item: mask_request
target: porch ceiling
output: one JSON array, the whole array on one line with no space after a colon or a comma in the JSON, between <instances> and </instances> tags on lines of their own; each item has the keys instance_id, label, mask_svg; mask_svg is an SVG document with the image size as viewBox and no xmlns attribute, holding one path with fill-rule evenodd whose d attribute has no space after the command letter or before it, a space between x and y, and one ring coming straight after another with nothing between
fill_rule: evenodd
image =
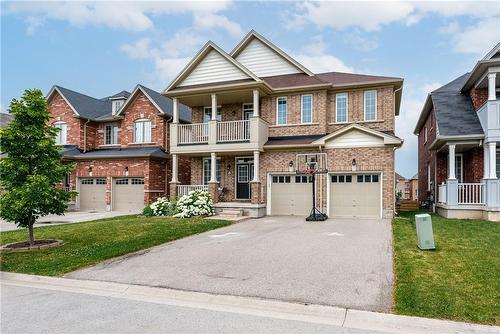
<instances>
[{"instance_id":1,"label":"porch ceiling","mask_svg":"<svg viewBox=\"0 0 500 334\"><path fill-rule=\"evenodd\" d=\"M223 104L244 103L252 103L253 99L253 89L244 89L240 90L234 90L219 92L213 92L217 94L217 104L219 105ZM180 102L191 107L198 106L211 106L211 93L201 93L187 96L182 96L178 98L179 102ZM261 96L263 95L261 91Z\"/></svg>"},{"instance_id":2,"label":"porch ceiling","mask_svg":"<svg viewBox=\"0 0 500 334\"><path fill-rule=\"evenodd\" d=\"M476 141L472 141L452 142L447 142L442 145L438 150L438 152L447 152L449 151L448 146L450 144L455 144L455 152L458 153L465 152L469 150L474 148L481 147L480 143L482 142L479 140L474 140Z\"/></svg>"}]
</instances>

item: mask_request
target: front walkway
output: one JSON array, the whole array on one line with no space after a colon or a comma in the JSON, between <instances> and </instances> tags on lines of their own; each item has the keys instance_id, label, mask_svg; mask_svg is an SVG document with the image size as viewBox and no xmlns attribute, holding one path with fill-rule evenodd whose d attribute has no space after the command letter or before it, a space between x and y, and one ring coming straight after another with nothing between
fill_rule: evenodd
<instances>
[{"instance_id":1,"label":"front walkway","mask_svg":"<svg viewBox=\"0 0 500 334\"><path fill-rule=\"evenodd\" d=\"M102 212L74 211L70 211L65 213L66 214L61 216L53 215L49 215L40 219L35 223L35 227L57 225L74 223L90 221L99 219L110 218L118 216L134 214L134 212L122 212L118 211ZM16 225L5 221L0 219L0 231L9 231L17 229Z\"/></svg>"},{"instance_id":2,"label":"front walkway","mask_svg":"<svg viewBox=\"0 0 500 334\"><path fill-rule=\"evenodd\" d=\"M72 278L119 282L229 295L257 297L295 302L322 304L377 311L389 311L392 301L391 295L393 278L392 265L391 226L389 220L369 219L338 219L317 223L306 223L303 217L282 216L248 220L234 225L183 239L148 250L105 262L67 275Z\"/></svg>"}]
</instances>

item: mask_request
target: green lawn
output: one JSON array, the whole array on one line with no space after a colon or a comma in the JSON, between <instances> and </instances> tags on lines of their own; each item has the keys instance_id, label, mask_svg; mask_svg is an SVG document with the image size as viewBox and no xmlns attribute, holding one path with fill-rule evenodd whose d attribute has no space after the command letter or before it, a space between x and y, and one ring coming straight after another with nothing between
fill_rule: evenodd
<instances>
[{"instance_id":1,"label":"green lawn","mask_svg":"<svg viewBox=\"0 0 500 334\"><path fill-rule=\"evenodd\" d=\"M229 225L229 221L216 220L164 218L160 217L124 216L82 223L35 228L35 239L62 239L66 243L61 247L39 251L19 253L1 253L0 269L4 271L53 276L61 275L86 266L92 265L107 259L144 249L170 241L217 228ZM27 230L19 230L0 233L0 244L26 240L27 236Z\"/></svg>"},{"instance_id":2,"label":"green lawn","mask_svg":"<svg viewBox=\"0 0 500 334\"><path fill-rule=\"evenodd\" d=\"M396 280L394 312L400 314L411 315L499 325L500 321L500 223L477 220L446 219L432 214L433 229L436 246L436 251L420 251L416 245L414 214L404 213L393 221L395 269Z\"/></svg>"}]
</instances>

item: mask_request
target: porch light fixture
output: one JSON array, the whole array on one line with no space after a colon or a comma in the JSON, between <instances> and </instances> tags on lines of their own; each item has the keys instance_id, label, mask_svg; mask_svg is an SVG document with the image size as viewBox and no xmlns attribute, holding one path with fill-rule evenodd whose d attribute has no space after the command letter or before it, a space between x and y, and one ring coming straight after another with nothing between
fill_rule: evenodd
<instances>
[{"instance_id":1,"label":"porch light fixture","mask_svg":"<svg viewBox=\"0 0 500 334\"><path fill-rule=\"evenodd\" d=\"M232 167L231 164L228 164L227 167L227 173L229 176L232 175L231 168Z\"/></svg>"},{"instance_id":2,"label":"porch light fixture","mask_svg":"<svg viewBox=\"0 0 500 334\"><path fill-rule=\"evenodd\" d=\"M89 171L89 175L92 176L92 167L91 165L88 169Z\"/></svg>"},{"instance_id":3,"label":"porch light fixture","mask_svg":"<svg viewBox=\"0 0 500 334\"><path fill-rule=\"evenodd\" d=\"M293 171L294 165L294 163L292 159L290 162L289 160L288 167L289 167L289 171Z\"/></svg>"},{"instance_id":4,"label":"porch light fixture","mask_svg":"<svg viewBox=\"0 0 500 334\"><path fill-rule=\"evenodd\" d=\"M357 164L355 158L352 160L352 171L356 171L357 167Z\"/></svg>"},{"instance_id":5,"label":"porch light fixture","mask_svg":"<svg viewBox=\"0 0 500 334\"><path fill-rule=\"evenodd\" d=\"M129 170L128 166L125 166L125 176L128 176Z\"/></svg>"}]
</instances>

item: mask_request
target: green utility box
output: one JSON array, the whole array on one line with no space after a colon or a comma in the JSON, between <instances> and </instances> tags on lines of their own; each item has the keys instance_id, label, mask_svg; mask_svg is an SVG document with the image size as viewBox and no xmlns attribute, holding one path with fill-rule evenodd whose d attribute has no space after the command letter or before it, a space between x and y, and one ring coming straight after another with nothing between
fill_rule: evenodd
<instances>
[{"instance_id":1,"label":"green utility box","mask_svg":"<svg viewBox=\"0 0 500 334\"><path fill-rule=\"evenodd\" d=\"M418 247L422 250L426 250L435 249L433 234L431 215L427 214L416 214L415 217L417 235L418 243Z\"/></svg>"}]
</instances>

